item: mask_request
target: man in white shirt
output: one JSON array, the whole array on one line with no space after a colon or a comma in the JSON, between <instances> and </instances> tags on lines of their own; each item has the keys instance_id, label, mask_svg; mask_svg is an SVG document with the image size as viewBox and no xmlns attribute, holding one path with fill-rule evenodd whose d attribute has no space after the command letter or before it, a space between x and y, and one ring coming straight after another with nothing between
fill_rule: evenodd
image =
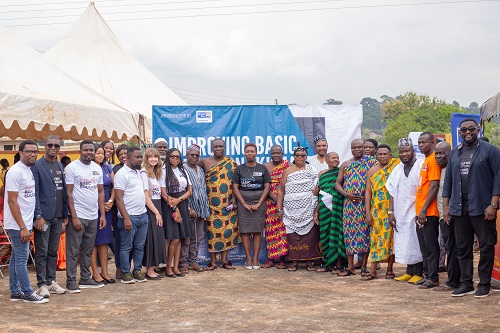
<instances>
[{"instance_id":1,"label":"man in white shirt","mask_svg":"<svg viewBox=\"0 0 500 333\"><path fill-rule=\"evenodd\" d=\"M328 170L328 165L326 162L326 155L328 152L328 144L326 138L323 136L315 136L314 140L316 155L310 156L307 157L307 162L316 169L318 173L324 170Z\"/></svg>"},{"instance_id":2,"label":"man in white shirt","mask_svg":"<svg viewBox=\"0 0 500 333\"><path fill-rule=\"evenodd\" d=\"M99 288L105 286L101 283L98 283L93 280L89 269L91 256L93 251L98 224L101 229L106 225L104 202L103 176L101 167L96 164L93 160L95 152L94 142L87 140L83 140L80 144L80 158L67 166L65 170L66 183L67 185L68 208L72 218L68 224L66 230L66 240L67 262L66 274L67 276L67 288L69 293L79 293L81 288ZM76 284L77 264L80 255L80 278L79 285ZM100 219L98 222L98 212L100 212Z\"/></svg>"},{"instance_id":3,"label":"man in white shirt","mask_svg":"<svg viewBox=\"0 0 500 333\"><path fill-rule=\"evenodd\" d=\"M141 271L148 228L148 219L146 207L146 199L145 188L140 174L140 170L142 166L142 153L139 147L134 146L127 149L127 162L120 171L114 178L115 199L119 213L118 220L118 225L121 243L119 256L123 273L121 278L121 282L127 284L132 284L135 282L148 282ZM131 251L134 265L133 273L130 272L130 255Z\"/></svg>"},{"instance_id":4,"label":"man in white shirt","mask_svg":"<svg viewBox=\"0 0 500 333\"><path fill-rule=\"evenodd\" d=\"M27 268L27 263L29 252L30 236L33 225L34 212L36 200L35 195L35 181L30 167L34 165L38 152L38 148L35 142L30 140L24 140L19 146L20 161L15 164L7 173L5 178L5 190L7 194L4 199L4 227L11 239L12 249L9 266L9 281L11 294L10 301L22 301L32 303L47 303L48 299L42 297L35 293L30 284Z\"/></svg>"}]
</instances>

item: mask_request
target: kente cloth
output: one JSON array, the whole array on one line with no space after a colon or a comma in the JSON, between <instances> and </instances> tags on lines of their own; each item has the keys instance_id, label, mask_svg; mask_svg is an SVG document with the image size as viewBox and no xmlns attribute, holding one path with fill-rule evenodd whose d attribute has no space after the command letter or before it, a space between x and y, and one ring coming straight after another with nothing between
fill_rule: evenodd
<instances>
[{"instance_id":1,"label":"kente cloth","mask_svg":"<svg viewBox=\"0 0 500 333\"><path fill-rule=\"evenodd\" d=\"M400 161L399 159L392 158L386 165L376 172L370 177L371 185L371 210L370 210L373 220L370 235L370 262L376 262L381 261L386 259L390 256L394 254L394 248L393 229L389 221L388 211L390 206L390 195L385 186L389 176Z\"/></svg>"},{"instance_id":2,"label":"kente cloth","mask_svg":"<svg viewBox=\"0 0 500 333\"><path fill-rule=\"evenodd\" d=\"M365 253L369 252L370 246L370 232L365 220L365 204L364 200L355 203L347 199L344 200L343 213L343 232L347 255L351 255ZM344 177L343 188L346 192L356 194L364 198L366 186L366 175L368 170L378 162L371 156L365 156L354 162L344 168Z\"/></svg>"},{"instance_id":3,"label":"kente cloth","mask_svg":"<svg viewBox=\"0 0 500 333\"><path fill-rule=\"evenodd\" d=\"M420 172L423 160L416 160L407 177L404 173L404 164L400 163L395 167L388 179L386 185L387 190L393 198L394 204L394 213L396 221L396 227L398 231L394 233L394 245L395 261L402 264L413 265L423 261L422 256L417 237L415 219L415 209L416 191L419 184Z\"/></svg>"},{"instance_id":4,"label":"kente cloth","mask_svg":"<svg viewBox=\"0 0 500 333\"><path fill-rule=\"evenodd\" d=\"M289 254L288 253L288 244L286 234L286 229L281 218L277 217L276 204L269 195L266 201L266 213L265 228L266 246L268 253L268 258L273 260ZM290 166L289 161L285 160L273 169L270 174L271 178L270 193L277 194L280 181L282 177L284 170Z\"/></svg>"},{"instance_id":5,"label":"kente cloth","mask_svg":"<svg viewBox=\"0 0 500 333\"><path fill-rule=\"evenodd\" d=\"M342 214L344 197L335 190L335 184L339 172L339 168L335 167L324 172L319 178L319 187L320 191L318 203L319 207L319 218L320 240L324 262L326 266L331 266L340 257L346 258L343 234ZM325 203L324 199L328 195L332 196L331 210ZM327 194L322 194L324 192Z\"/></svg>"},{"instance_id":6,"label":"kente cloth","mask_svg":"<svg viewBox=\"0 0 500 333\"><path fill-rule=\"evenodd\" d=\"M283 211L283 222L285 225L287 234L292 233L296 233L299 235L306 235L315 224L314 219L314 213L317 203L317 198L312 191L317 184L317 171L311 166L306 164L305 168L294 172L287 175L287 179L284 190Z\"/></svg>"},{"instance_id":7,"label":"kente cloth","mask_svg":"<svg viewBox=\"0 0 500 333\"><path fill-rule=\"evenodd\" d=\"M221 161L212 167L206 174L206 178L207 192L209 201L210 215L207 219L207 230L208 252L216 252L225 251L230 249L236 247L239 242L239 236L237 220L237 210L227 211L226 207L232 203L233 194L232 187L232 183L233 173L237 165L230 157L224 157Z\"/></svg>"}]
</instances>

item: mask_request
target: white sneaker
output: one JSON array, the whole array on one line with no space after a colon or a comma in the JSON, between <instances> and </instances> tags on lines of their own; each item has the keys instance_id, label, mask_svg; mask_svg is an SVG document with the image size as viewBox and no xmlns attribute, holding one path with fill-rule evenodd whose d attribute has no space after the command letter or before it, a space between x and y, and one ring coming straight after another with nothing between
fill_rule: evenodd
<instances>
[{"instance_id":1,"label":"white sneaker","mask_svg":"<svg viewBox=\"0 0 500 333\"><path fill-rule=\"evenodd\" d=\"M58 285L56 281L52 281L51 285L49 287L48 285L48 290L50 293L57 294L64 294L66 291L67 290Z\"/></svg>"},{"instance_id":2,"label":"white sneaker","mask_svg":"<svg viewBox=\"0 0 500 333\"><path fill-rule=\"evenodd\" d=\"M40 296L44 298L48 298L50 297L50 293L47 287L48 286L43 285L38 289L37 288L36 293Z\"/></svg>"}]
</instances>

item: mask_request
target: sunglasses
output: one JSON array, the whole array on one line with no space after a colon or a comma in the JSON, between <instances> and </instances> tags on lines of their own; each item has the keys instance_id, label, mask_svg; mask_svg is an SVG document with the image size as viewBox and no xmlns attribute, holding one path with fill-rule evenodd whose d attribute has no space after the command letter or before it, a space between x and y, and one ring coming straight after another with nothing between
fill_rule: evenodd
<instances>
[{"instance_id":1,"label":"sunglasses","mask_svg":"<svg viewBox=\"0 0 500 333\"><path fill-rule=\"evenodd\" d=\"M54 144L51 143L47 144L47 147L51 149L55 147L56 149L60 149L58 148L62 147L58 144Z\"/></svg>"},{"instance_id":2,"label":"sunglasses","mask_svg":"<svg viewBox=\"0 0 500 333\"><path fill-rule=\"evenodd\" d=\"M170 158L175 159L180 159L180 156L178 155L171 155Z\"/></svg>"},{"instance_id":3,"label":"sunglasses","mask_svg":"<svg viewBox=\"0 0 500 333\"><path fill-rule=\"evenodd\" d=\"M294 154L295 157L306 157L306 154Z\"/></svg>"},{"instance_id":4,"label":"sunglasses","mask_svg":"<svg viewBox=\"0 0 500 333\"><path fill-rule=\"evenodd\" d=\"M477 127L473 127L473 126L467 128L465 127L460 128L461 133L467 133L467 131L471 132L471 133L476 131L477 129Z\"/></svg>"}]
</instances>

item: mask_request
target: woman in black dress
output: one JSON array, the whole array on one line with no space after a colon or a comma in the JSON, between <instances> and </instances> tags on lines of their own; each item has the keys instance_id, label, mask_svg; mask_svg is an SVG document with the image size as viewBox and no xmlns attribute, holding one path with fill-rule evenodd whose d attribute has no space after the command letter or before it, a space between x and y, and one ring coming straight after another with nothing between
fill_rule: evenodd
<instances>
[{"instance_id":1,"label":"woman in black dress","mask_svg":"<svg viewBox=\"0 0 500 333\"><path fill-rule=\"evenodd\" d=\"M233 175L233 191L239 203L238 212L238 217L239 229L246 257L245 269L259 269L260 265L258 257L262 240L262 232L264 229L266 209L265 200L269 192L271 179L267 168L263 165L256 162L257 153L257 149L256 145L252 143L247 143L244 148L246 163L238 166ZM254 253L251 257L250 237L253 236L253 245Z\"/></svg>"},{"instance_id":2,"label":"woman in black dress","mask_svg":"<svg viewBox=\"0 0 500 333\"><path fill-rule=\"evenodd\" d=\"M162 208L165 234L165 238L170 240L168 248L167 256L166 277L185 276L178 268L181 248L181 239L190 238L189 218L188 199L192 194L191 183L182 163L182 158L179 150L175 148L168 150L164 166L165 178L165 187L162 187ZM171 266L173 258L173 267Z\"/></svg>"}]
</instances>

